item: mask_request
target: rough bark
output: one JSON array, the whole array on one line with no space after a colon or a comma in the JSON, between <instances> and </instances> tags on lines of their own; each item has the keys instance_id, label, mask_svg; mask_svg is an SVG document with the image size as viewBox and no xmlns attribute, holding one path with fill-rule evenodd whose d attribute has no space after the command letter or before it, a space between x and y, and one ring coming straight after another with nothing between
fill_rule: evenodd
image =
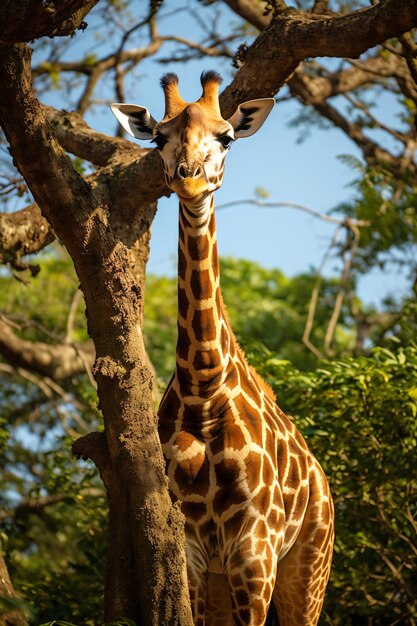
<instances>
[{"instance_id":1,"label":"rough bark","mask_svg":"<svg viewBox=\"0 0 417 626\"><path fill-rule=\"evenodd\" d=\"M56 139L64 149L89 162L99 166L105 166L114 161L118 161L145 155L149 151L125 139L108 136L91 129L78 113L57 110L52 107L44 107L44 111Z\"/></svg>"},{"instance_id":2,"label":"rough bark","mask_svg":"<svg viewBox=\"0 0 417 626\"><path fill-rule=\"evenodd\" d=\"M54 235L46 219L43 217L39 208L35 203L19 211L12 213L0 213L0 259L2 263L10 263L13 265L21 260L23 256L38 252L54 240Z\"/></svg>"},{"instance_id":3,"label":"rough bark","mask_svg":"<svg viewBox=\"0 0 417 626\"><path fill-rule=\"evenodd\" d=\"M140 326L142 311L142 286L137 283L130 266L128 248L112 227L109 210L96 186L82 179L73 168L68 157L54 138L41 107L32 90L30 66L31 55L27 46L20 44L0 51L0 80L3 86L0 98L0 117L15 160L43 214L72 256L86 301L89 332L97 349L94 370L106 433L90 441L83 453L97 462L106 485L109 505L109 553L106 586L106 620L111 621L125 615L140 624L192 624L186 581L182 517L169 498L162 455L152 408L152 378L146 367L146 358Z\"/></svg>"},{"instance_id":4,"label":"rough bark","mask_svg":"<svg viewBox=\"0 0 417 626\"><path fill-rule=\"evenodd\" d=\"M144 149L127 140L107 136L91 129L78 114L59 111L50 107L43 107L55 138L65 150L100 167L95 173L86 177L86 182L90 184L95 192L110 209L112 225L129 249L132 256L132 267L137 263L138 276L144 277L146 263L149 252L149 229L156 211L156 200L163 195L167 195L169 191L165 184L160 157L155 150ZM12 213L0 213L0 258L3 263L20 259L23 255L37 253L54 240L55 236L50 225L41 212L38 205L34 203L22 210Z\"/></svg>"},{"instance_id":5,"label":"rough bark","mask_svg":"<svg viewBox=\"0 0 417 626\"><path fill-rule=\"evenodd\" d=\"M368 49L393 37L408 31L417 25L417 0L382 0L378 4L346 15L328 16L314 15L291 8L278 11L246 53L243 64L234 79L221 96L222 114L227 117L232 114L237 102L247 99L270 96L274 96L280 88L295 70L301 61L310 57L342 57L356 58Z\"/></svg>"},{"instance_id":6,"label":"rough bark","mask_svg":"<svg viewBox=\"0 0 417 626\"><path fill-rule=\"evenodd\" d=\"M68 0L57 2L44 2L37 0L3 0L0 7L0 47L20 42L29 42L36 38L44 36L70 35L83 24L83 19L88 13L98 0Z\"/></svg>"},{"instance_id":7,"label":"rough bark","mask_svg":"<svg viewBox=\"0 0 417 626\"><path fill-rule=\"evenodd\" d=\"M16 597L16 595L2 554L0 551L0 597L8 598L12 599ZM16 610L12 610L5 613L0 613L0 626L28 626L28 622L22 612Z\"/></svg>"}]
</instances>

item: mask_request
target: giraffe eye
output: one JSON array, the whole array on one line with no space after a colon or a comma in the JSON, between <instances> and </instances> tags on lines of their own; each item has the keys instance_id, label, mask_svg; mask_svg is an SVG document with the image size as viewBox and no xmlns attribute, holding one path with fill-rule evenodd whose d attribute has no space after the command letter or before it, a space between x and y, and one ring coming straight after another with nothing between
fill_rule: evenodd
<instances>
[{"instance_id":1,"label":"giraffe eye","mask_svg":"<svg viewBox=\"0 0 417 626\"><path fill-rule=\"evenodd\" d=\"M161 133L157 133L150 142L155 144L158 150L162 150L167 142L167 138L162 135Z\"/></svg>"},{"instance_id":2,"label":"giraffe eye","mask_svg":"<svg viewBox=\"0 0 417 626\"><path fill-rule=\"evenodd\" d=\"M219 137L218 140L224 148L229 148L234 140L231 136L227 135L226 135Z\"/></svg>"}]
</instances>

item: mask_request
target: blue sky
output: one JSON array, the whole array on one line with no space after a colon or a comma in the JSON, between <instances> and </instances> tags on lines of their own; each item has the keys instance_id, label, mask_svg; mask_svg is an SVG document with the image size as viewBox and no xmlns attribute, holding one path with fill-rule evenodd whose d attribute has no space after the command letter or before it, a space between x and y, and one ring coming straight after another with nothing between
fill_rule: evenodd
<instances>
[{"instance_id":1,"label":"blue sky","mask_svg":"<svg viewBox=\"0 0 417 626\"><path fill-rule=\"evenodd\" d=\"M255 187L262 187L268 192L270 201L298 203L323 213L352 198L354 193L351 183L356 174L337 157L346 154L360 156L354 144L339 130L311 129L307 138L300 143L301 128L291 128L289 123L299 109L299 105L291 101L279 103L256 136L236 141L228 156L224 184L216 194L216 206L229 202L254 197ZM290 276L319 266L335 227L291 208L262 209L244 204L216 212L220 255L253 260L268 268L278 267ZM158 55L142 63L126 83L126 100L147 106L157 120L163 115L163 97L159 84L159 76L166 71L174 71L180 76L180 89L184 99L192 101L201 95L199 76L203 69L217 69L223 75L226 85L234 71L229 60L206 59L184 63L160 64L157 59L169 56L174 44L167 44ZM151 273L175 275L177 242L177 199L172 197L160 199L158 211L152 229L151 255L148 268ZM165 0L161 13L160 32L199 41L202 31L189 12L197 7L195 0ZM388 293L399 297L406 287L406 278L375 271L361 281L359 294L366 302L377 303ZM86 117L92 127L109 134L114 134L116 123L107 105L110 97L109 86L105 81L96 92L100 102ZM101 55L109 43L96 40L97 19L94 12L88 17L89 29L75 38L68 53L69 58L93 52ZM199 8L205 20L217 10L220 30L238 24L238 18L220 2L219 7ZM389 119L395 115L394 105L388 98L379 105ZM326 265L326 273L337 273L340 268L335 258ZM138 38L132 37L131 46L138 47L145 44L142 33ZM49 96L49 102L55 106L65 106L55 95Z\"/></svg>"}]
</instances>

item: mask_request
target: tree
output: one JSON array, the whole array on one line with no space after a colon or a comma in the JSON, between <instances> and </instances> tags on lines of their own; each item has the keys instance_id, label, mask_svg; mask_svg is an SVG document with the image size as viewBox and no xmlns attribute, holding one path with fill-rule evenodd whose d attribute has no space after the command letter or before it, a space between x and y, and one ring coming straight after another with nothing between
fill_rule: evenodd
<instances>
[{"instance_id":1,"label":"tree","mask_svg":"<svg viewBox=\"0 0 417 626\"><path fill-rule=\"evenodd\" d=\"M413 0L385 0L357 11L341 2L335 13L324 0L288 8L282 0L268 5L240 0L225 2L234 12L261 31L236 50L235 34L218 39L214 30L205 44L157 34L158 2L149 3L147 17L119 29L120 39L111 54L68 62L59 43L39 39L37 53L47 50L48 59L34 65L27 42L42 37L60 37L85 27L84 19L96 2L83 3L67 0L56 6L35 1L5 2L0 10L1 37L0 64L0 120L17 172L12 170L6 153L2 188L9 198L31 194L34 202L16 212L2 215L1 255L16 273L25 267L37 272L22 257L40 251L57 237L70 253L86 304L89 335L95 345L93 372L105 429L79 438L72 448L77 455L94 460L104 485L109 509L109 531L105 589L105 619L110 622L123 616L144 624L192 624L186 586L181 514L169 497L154 416L151 375L142 335L144 284L150 232L158 198L167 193L157 151L141 148L119 137L109 137L91 129L82 117L94 100L94 91L105 73L113 72L117 100L124 99L124 79L130 70L169 41L180 45L179 55L234 56L238 71L221 96L222 115L228 117L242 100L275 95L288 80L289 92L346 132L361 149L366 163L404 181L415 171L410 149L415 136L409 122L408 129L395 135L403 150L395 155L365 135L363 122L349 121L328 102L331 97L352 92L384 78L395 82L411 111L416 104L414 53L415 43L408 31L417 25L417 3ZM32 340L22 337L8 326L2 328L1 354L18 371L67 381L81 369L89 369L92 348L85 342ZM32 85L37 86L40 97L48 84L64 74L79 82L76 112L63 112L41 104ZM336 73L306 59L329 57L354 59L380 43L385 47L368 54L362 62L346 61ZM130 3L101 2L96 5L112 25L126 18ZM126 49L132 35L146 28L150 38L146 47ZM352 105L378 126L360 99Z\"/></svg>"}]
</instances>

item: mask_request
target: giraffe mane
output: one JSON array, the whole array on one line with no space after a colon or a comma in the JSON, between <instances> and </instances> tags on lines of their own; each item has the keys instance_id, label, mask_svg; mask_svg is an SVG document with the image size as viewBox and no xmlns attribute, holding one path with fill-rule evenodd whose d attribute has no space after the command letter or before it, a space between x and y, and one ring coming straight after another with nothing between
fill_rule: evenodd
<instances>
[{"instance_id":1,"label":"giraffe mane","mask_svg":"<svg viewBox=\"0 0 417 626\"><path fill-rule=\"evenodd\" d=\"M249 369L252 375L269 398L276 402L276 396L274 392L270 386L260 375L253 366L248 364ZM222 294L220 294L222 309L224 316L226 322L229 328L229 331L235 342L236 348L238 352L242 357L246 361L247 361L245 353L243 349L239 344L233 331L230 324L229 316L227 311L227 307L224 302Z\"/></svg>"},{"instance_id":2,"label":"giraffe mane","mask_svg":"<svg viewBox=\"0 0 417 626\"><path fill-rule=\"evenodd\" d=\"M263 390L271 400L272 399L275 403L277 399L276 396L274 392L270 386L258 373L251 364L250 366L249 364L249 368L251 372L251 373L257 381Z\"/></svg>"}]
</instances>

